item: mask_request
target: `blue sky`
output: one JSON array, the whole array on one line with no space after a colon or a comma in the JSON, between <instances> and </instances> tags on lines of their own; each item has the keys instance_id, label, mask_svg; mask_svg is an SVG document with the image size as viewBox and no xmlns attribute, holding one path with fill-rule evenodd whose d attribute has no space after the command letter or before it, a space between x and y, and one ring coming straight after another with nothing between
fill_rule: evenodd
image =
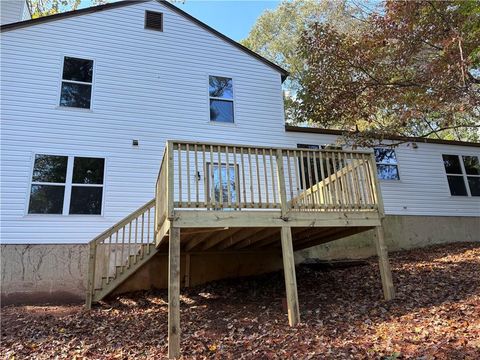
<instances>
[{"instance_id":1,"label":"blue sky","mask_svg":"<svg viewBox=\"0 0 480 360\"><path fill-rule=\"evenodd\" d=\"M276 8L280 1L274 0L181 0L173 3L178 7L205 23L236 41L246 38L249 32L256 20L265 10ZM82 0L80 6L82 8L91 6L92 0ZM106 0L109 2L114 2L119 0Z\"/></svg>"},{"instance_id":2,"label":"blue sky","mask_svg":"<svg viewBox=\"0 0 480 360\"><path fill-rule=\"evenodd\" d=\"M279 3L279 1L271 0L258 1L250 0L213 0L209 1L201 0L186 0L183 4L180 2L175 3L175 5L219 31L237 41L244 39L247 35L258 17L267 9L274 9Z\"/></svg>"}]
</instances>

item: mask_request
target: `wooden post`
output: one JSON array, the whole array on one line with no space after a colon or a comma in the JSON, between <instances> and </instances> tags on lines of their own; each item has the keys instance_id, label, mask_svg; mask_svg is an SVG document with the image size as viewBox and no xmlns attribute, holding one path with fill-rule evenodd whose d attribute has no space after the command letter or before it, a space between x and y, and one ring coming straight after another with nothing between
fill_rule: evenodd
<instances>
[{"instance_id":1,"label":"wooden post","mask_svg":"<svg viewBox=\"0 0 480 360\"><path fill-rule=\"evenodd\" d=\"M172 220L174 216L174 157L174 149L173 142L167 141L167 187L166 185L167 191L167 205L166 203L167 211L167 219Z\"/></svg>"},{"instance_id":2,"label":"wooden post","mask_svg":"<svg viewBox=\"0 0 480 360\"><path fill-rule=\"evenodd\" d=\"M88 273L87 286L86 307L89 311L92 305L94 290L95 292L95 277L96 255L96 248L97 244L94 239L89 245L89 258Z\"/></svg>"},{"instance_id":3,"label":"wooden post","mask_svg":"<svg viewBox=\"0 0 480 360\"><path fill-rule=\"evenodd\" d=\"M169 247L168 266L169 270L168 283L168 358L172 359L180 357L180 311L179 306L180 284L180 228L175 227L171 227L169 235Z\"/></svg>"},{"instance_id":4,"label":"wooden post","mask_svg":"<svg viewBox=\"0 0 480 360\"><path fill-rule=\"evenodd\" d=\"M295 266L293 250L291 228L287 226L281 228L281 239L283 260L285 281L286 289L288 312L289 325L294 326L300 322L300 318L298 298L295 270Z\"/></svg>"},{"instance_id":5,"label":"wooden post","mask_svg":"<svg viewBox=\"0 0 480 360\"><path fill-rule=\"evenodd\" d=\"M388 258L388 254L385 243L384 236L384 231L382 226L378 226L376 229L375 243L378 257L381 278L384 296L385 300L391 300L395 297L395 293L392 279L391 270Z\"/></svg>"}]
</instances>

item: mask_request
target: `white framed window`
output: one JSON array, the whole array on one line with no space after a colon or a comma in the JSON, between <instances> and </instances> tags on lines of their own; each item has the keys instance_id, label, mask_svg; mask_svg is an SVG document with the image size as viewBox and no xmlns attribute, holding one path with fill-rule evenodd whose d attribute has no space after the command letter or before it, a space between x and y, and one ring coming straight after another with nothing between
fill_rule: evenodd
<instances>
[{"instance_id":1,"label":"white framed window","mask_svg":"<svg viewBox=\"0 0 480 360\"><path fill-rule=\"evenodd\" d=\"M442 157L449 187L451 195L456 196L480 196L480 164L478 156L460 155L455 155L443 154Z\"/></svg>"},{"instance_id":2,"label":"white framed window","mask_svg":"<svg viewBox=\"0 0 480 360\"><path fill-rule=\"evenodd\" d=\"M229 203L236 203L239 190L236 185L239 184L238 173L239 175L239 169L238 164L235 169L234 164L230 164L223 163L219 165L218 163L207 163L207 168L208 170L207 177L209 193L208 192L207 197L210 201L212 198L212 194L214 194L214 201L218 204L222 200L224 208ZM219 196L221 192L223 196Z\"/></svg>"},{"instance_id":3,"label":"white framed window","mask_svg":"<svg viewBox=\"0 0 480 360\"><path fill-rule=\"evenodd\" d=\"M91 103L93 82L94 62L93 60L65 56L63 60L62 80L61 84L59 106L64 107L87 109L91 109Z\"/></svg>"},{"instance_id":4,"label":"white framed window","mask_svg":"<svg viewBox=\"0 0 480 360\"><path fill-rule=\"evenodd\" d=\"M210 116L210 121L215 122L234 123L234 101L233 82L232 78L209 75L209 94Z\"/></svg>"},{"instance_id":5,"label":"white framed window","mask_svg":"<svg viewBox=\"0 0 480 360\"><path fill-rule=\"evenodd\" d=\"M36 154L34 160L28 210L28 214L88 215L101 215L102 211L104 183L105 158L82 157Z\"/></svg>"},{"instance_id":6,"label":"white framed window","mask_svg":"<svg viewBox=\"0 0 480 360\"><path fill-rule=\"evenodd\" d=\"M394 149L388 148L374 148L374 152L376 161L377 173L378 178L382 180L400 180L397 160L396 155Z\"/></svg>"}]
</instances>

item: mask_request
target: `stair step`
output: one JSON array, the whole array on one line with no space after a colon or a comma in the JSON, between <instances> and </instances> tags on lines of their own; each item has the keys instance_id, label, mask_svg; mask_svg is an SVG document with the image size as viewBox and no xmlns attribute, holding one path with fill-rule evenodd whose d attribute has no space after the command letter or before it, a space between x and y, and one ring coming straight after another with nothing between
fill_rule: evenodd
<instances>
[{"instance_id":1,"label":"stair step","mask_svg":"<svg viewBox=\"0 0 480 360\"><path fill-rule=\"evenodd\" d=\"M129 255L124 265L119 265L115 266L115 276L105 276L101 278L101 284L94 289L94 301L97 301L103 298L114 289L122 282L137 270L139 266L140 266L153 256L156 252L156 248L155 244L144 244L143 247L144 253L142 258L142 249L139 250L138 254ZM150 249L145 250L148 245Z\"/></svg>"},{"instance_id":2,"label":"stair step","mask_svg":"<svg viewBox=\"0 0 480 360\"><path fill-rule=\"evenodd\" d=\"M109 285L115 278L116 277L102 277L101 282L101 289L103 289Z\"/></svg>"}]
</instances>

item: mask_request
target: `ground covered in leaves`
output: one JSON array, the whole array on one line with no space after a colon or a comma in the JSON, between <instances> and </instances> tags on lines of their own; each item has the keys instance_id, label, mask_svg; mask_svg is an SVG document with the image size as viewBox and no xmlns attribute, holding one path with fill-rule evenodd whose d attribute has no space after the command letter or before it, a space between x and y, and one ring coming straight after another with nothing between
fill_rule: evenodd
<instances>
[{"instance_id":1,"label":"ground covered in leaves","mask_svg":"<svg viewBox=\"0 0 480 360\"><path fill-rule=\"evenodd\" d=\"M283 303L284 289L282 272L239 280L220 281L200 287L183 290L181 299L182 349L184 358L278 359L393 359L402 358L427 359L480 359L480 243L440 246L391 254L394 283L397 291L397 298L389 303L382 301L378 267L374 258L367 261L368 265L336 270L320 271L304 266L297 267L297 276L302 323L294 328L288 327ZM87 358L102 359L162 358L166 355L167 314L166 291L154 291L119 297L88 312L80 306L38 306L6 307L2 309L0 356L7 359Z\"/></svg>"}]
</instances>

